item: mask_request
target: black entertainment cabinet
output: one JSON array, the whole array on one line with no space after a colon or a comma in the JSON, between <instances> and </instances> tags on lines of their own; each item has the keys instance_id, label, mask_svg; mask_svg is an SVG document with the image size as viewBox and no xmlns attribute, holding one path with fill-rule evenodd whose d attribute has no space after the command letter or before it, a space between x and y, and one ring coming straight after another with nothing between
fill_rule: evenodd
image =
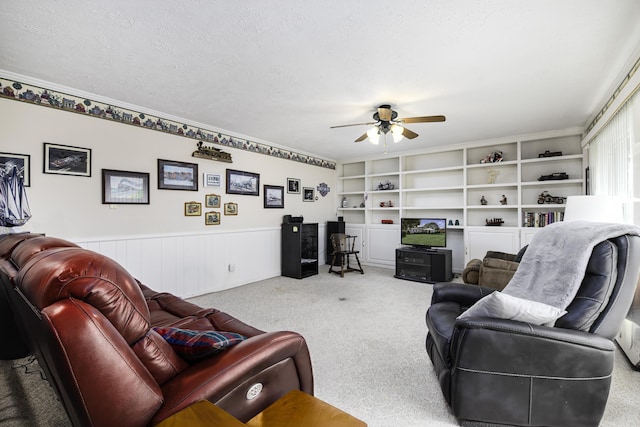
<instances>
[{"instance_id":1,"label":"black entertainment cabinet","mask_svg":"<svg viewBox=\"0 0 640 427\"><path fill-rule=\"evenodd\" d=\"M452 251L448 249L423 249L411 247L402 247L396 249L396 268L394 277L402 279L428 283L445 282L452 280Z\"/></svg>"},{"instance_id":2,"label":"black entertainment cabinet","mask_svg":"<svg viewBox=\"0 0 640 427\"><path fill-rule=\"evenodd\" d=\"M301 279L309 276L318 274L318 223L283 223L281 227L281 275L289 277Z\"/></svg>"}]
</instances>

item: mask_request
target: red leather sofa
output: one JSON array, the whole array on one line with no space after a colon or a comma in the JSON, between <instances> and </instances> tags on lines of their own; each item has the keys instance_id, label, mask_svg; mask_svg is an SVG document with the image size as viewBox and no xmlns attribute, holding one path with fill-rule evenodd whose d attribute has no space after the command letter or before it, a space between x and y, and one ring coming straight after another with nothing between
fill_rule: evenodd
<instances>
[{"instance_id":1,"label":"red leather sofa","mask_svg":"<svg viewBox=\"0 0 640 427\"><path fill-rule=\"evenodd\" d=\"M310 356L304 338L295 332L264 332L216 309L202 308L168 293L159 293L140 283L114 260L64 240L30 233L0 235L0 285L30 351L35 354L49 381L58 394L73 424L80 426L152 426L198 400L209 400L244 422L294 388L313 395L313 380ZM171 345L154 330L155 326L169 326L188 330L234 332L248 339L197 362L189 362L179 356Z\"/></svg>"}]
</instances>

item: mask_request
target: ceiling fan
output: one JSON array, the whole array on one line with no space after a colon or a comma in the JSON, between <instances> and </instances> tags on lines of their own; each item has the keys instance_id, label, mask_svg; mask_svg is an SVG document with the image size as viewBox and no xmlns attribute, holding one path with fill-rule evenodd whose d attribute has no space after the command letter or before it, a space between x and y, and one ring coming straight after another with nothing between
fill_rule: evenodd
<instances>
[{"instance_id":1,"label":"ceiling fan","mask_svg":"<svg viewBox=\"0 0 640 427\"><path fill-rule=\"evenodd\" d=\"M398 118L398 113L391 109L391 105L385 104L379 106L373 116L374 122L363 123L332 126L329 128L336 128L352 126L369 125L374 125L371 129L355 140L355 142L360 142L364 140L368 137L371 143L378 144L380 135L391 132L395 143L398 142L404 137L408 139L412 139L418 136L418 134L402 126L402 124L409 123L442 122L446 120L445 116L441 115L404 118Z\"/></svg>"}]
</instances>

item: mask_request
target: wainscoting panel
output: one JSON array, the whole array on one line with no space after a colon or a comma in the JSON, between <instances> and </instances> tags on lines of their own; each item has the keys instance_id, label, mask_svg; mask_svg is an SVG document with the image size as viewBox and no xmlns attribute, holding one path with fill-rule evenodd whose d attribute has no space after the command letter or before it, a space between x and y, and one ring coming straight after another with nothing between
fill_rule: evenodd
<instances>
[{"instance_id":1,"label":"wainscoting panel","mask_svg":"<svg viewBox=\"0 0 640 427\"><path fill-rule=\"evenodd\" d=\"M168 292L184 298L227 289L280 275L280 227L245 230L236 230L225 232L176 235L130 236L114 237L99 239L77 239L73 241L82 247L105 255L117 261L142 283L159 292Z\"/></svg>"}]
</instances>

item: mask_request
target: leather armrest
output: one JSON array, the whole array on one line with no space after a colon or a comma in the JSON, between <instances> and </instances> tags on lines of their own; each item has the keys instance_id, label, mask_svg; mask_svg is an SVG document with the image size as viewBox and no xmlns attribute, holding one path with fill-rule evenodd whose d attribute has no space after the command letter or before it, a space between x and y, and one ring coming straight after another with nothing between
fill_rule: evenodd
<instances>
[{"instance_id":1,"label":"leather armrest","mask_svg":"<svg viewBox=\"0 0 640 427\"><path fill-rule=\"evenodd\" d=\"M433 286L433 292L431 302L432 305L440 302L455 302L466 307L473 305L479 299L495 291L495 289L470 284L450 283L438 283Z\"/></svg>"},{"instance_id":2,"label":"leather armrest","mask_svg":"<svg viewBox=\"0 0 640 427\"><path fill-rule=\"evenodd\" d=\"M229 413L237 417L239 413L257 413L290 390L297 389L313 395L313 380L311 363L308 349L304 337L294 332L280 331L266 333L252 337L240 343L191 366L176 376L162 387L165 402L152 421L156 423L178 411L200 400L208 400L227 410L231 407L241 408ZM246 399L246 393L254 382L263 382L264 388L260 396L251 400ZM295 372L279 377L276 371L287 363L295 367ZM252 409L242 408L251 405L257 406Z\"/></svg>"}]
</instances>

